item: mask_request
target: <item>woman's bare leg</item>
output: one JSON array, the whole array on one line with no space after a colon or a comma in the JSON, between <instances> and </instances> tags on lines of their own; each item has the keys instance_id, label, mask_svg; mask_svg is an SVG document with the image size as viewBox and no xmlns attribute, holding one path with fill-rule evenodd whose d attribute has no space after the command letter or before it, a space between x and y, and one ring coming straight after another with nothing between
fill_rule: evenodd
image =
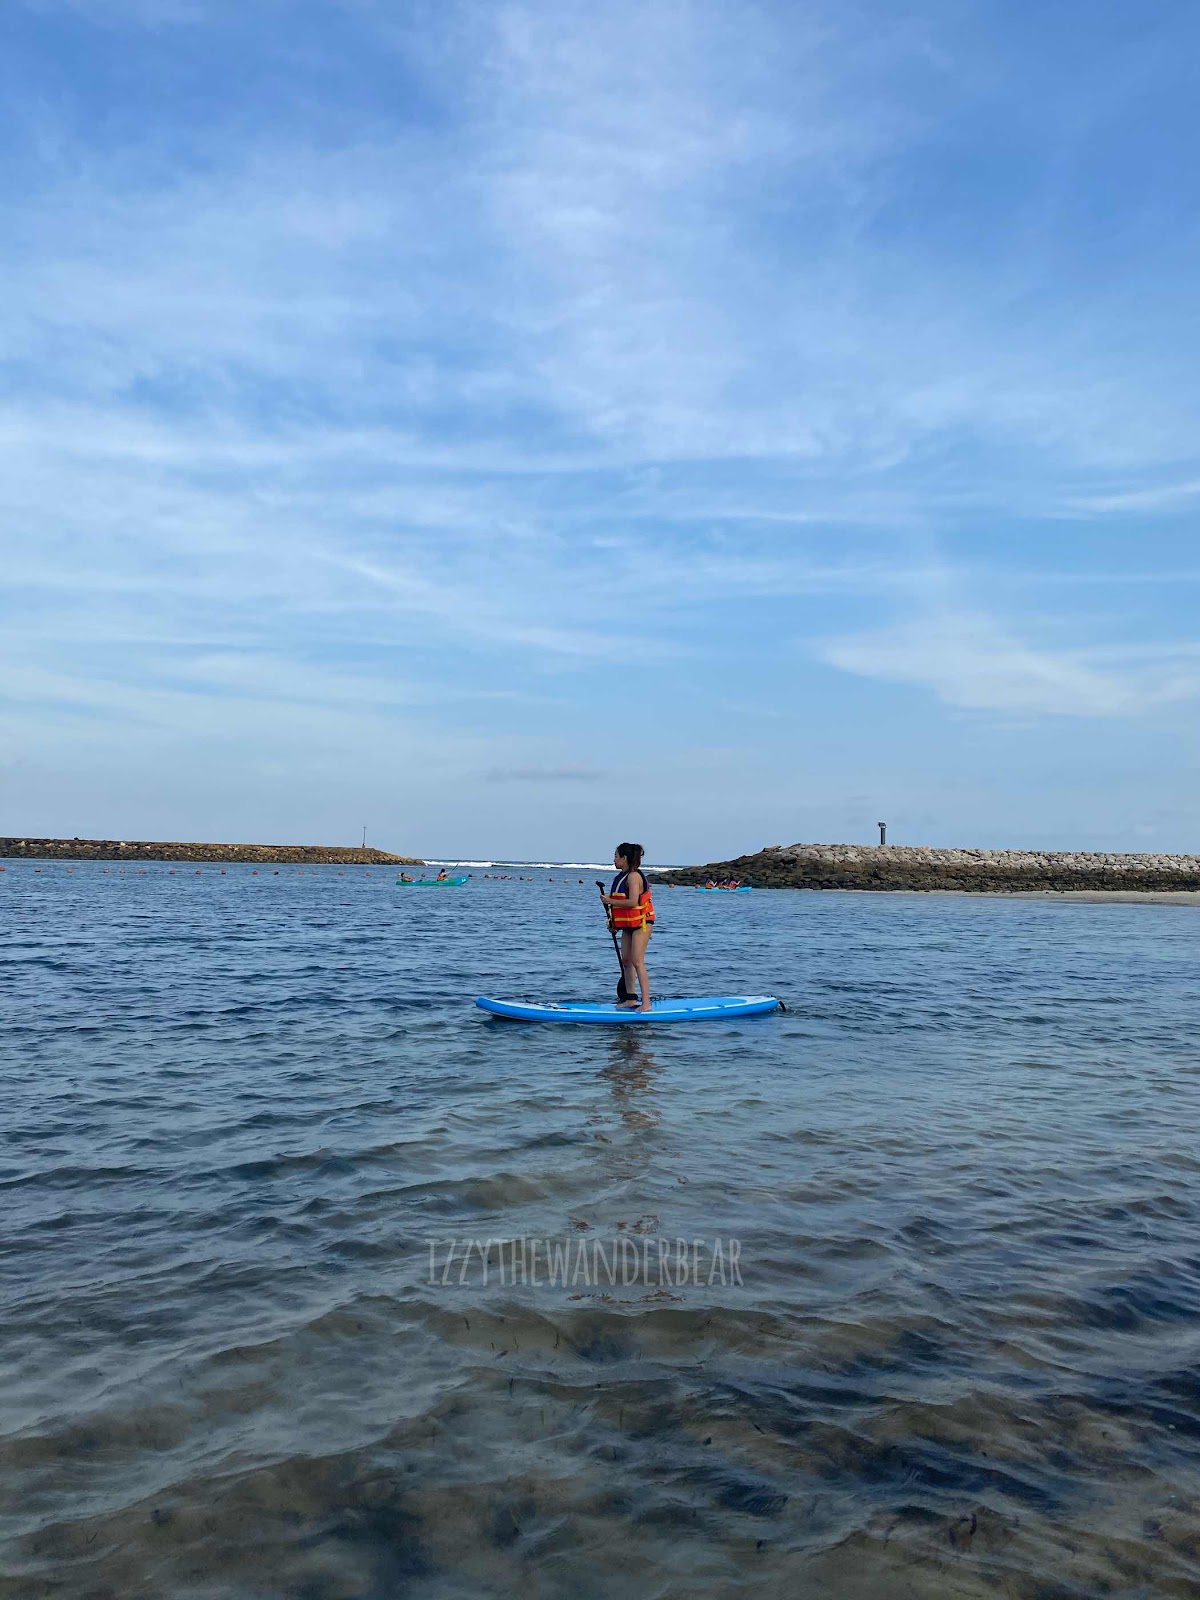
<instances>
[{"instance_id":1,"label":"woman's bare leg","mask_svg":"<svg viewBox=\"0 0 1200 1600\"><path fill-rule=\"evenodd\" d=\"M631 932L632 952L632 963L635 969L640 990L641 999L640 1010L645 1012L651 1009L650 985L645 960L651 930L649 927ZM633 993L627 977L627 991Z\"/></svg>"},{"instance_id":2,"label":"woman's bare leg","mask_svg":"<svg viewBox=\"0 0 1200 1600\"><path fill-rule=\"evenodd\" d=\"M625 928L621 933L621 959L626 999L618 1004L625 1006L633 1006L637 1004L636 969L634 958L634 932Z\"/></svg>"}]
</instances>

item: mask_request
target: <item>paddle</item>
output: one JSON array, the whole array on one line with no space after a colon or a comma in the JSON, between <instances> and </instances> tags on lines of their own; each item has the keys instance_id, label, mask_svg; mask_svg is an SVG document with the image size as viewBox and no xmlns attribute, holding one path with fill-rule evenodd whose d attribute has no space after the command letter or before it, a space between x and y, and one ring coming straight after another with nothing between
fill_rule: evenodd
<instances>
[{"instance_id":1,"label":"paddle","mask_svg":"<svg viewBox=\"0 0 1200 1600\"><path fill-rule=\"evenodd\" d=\"M610 923L609 930L613 945L620 967L620 975L617 987L617 1001L622 1004L632 998L629 994L625 983L623 962L621 960L620 950L616 934ZM596 886L602 895L605 891L605 886L602 880L596 880Z\"/></svg>"}]
</instances>

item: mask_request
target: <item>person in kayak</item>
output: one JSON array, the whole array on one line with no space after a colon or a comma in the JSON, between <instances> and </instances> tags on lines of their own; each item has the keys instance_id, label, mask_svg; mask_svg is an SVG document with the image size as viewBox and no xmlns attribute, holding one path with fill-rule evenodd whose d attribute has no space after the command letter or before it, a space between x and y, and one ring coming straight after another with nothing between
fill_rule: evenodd
<instances>
[{"instance_id":1,"label":"person in kayak","mask_svg":"<svg viewBox=\"0 0 1200 1600\"><path fill-rule=\"evenodd\" d=\"M401 872L398 882L409 884L413 883L415 881L411 876Z\"/></svg>"},{"instance_id":2,"label":"person in kayak","mask_svg":"<svg viewBox=\"0 0 1200 1600\"><path fill-rule=\"evenodd\" d=\"M448 875L444 867L442 868L437 875L437 879L434 881L444 881Z\"/></svg>"},{"instance_id":3,"label":"person in kayak","mask_svg":"<svg viewBox=\"0 0 1200 1600\"><path fill-rule=\"evenodd\" d=\"M649 885L641 870L644 851L640 844L626 842L617 845L613 860L616 873L608 894L601 897L607 909L611 928L621 933L621 958L626 994L632 998L618 1004L643 1011L651 1010L649 980L645 962L646 951L655 921L655 912ZM640 990L640 1003L632 997Z\"/></svg>"}]
</instances>

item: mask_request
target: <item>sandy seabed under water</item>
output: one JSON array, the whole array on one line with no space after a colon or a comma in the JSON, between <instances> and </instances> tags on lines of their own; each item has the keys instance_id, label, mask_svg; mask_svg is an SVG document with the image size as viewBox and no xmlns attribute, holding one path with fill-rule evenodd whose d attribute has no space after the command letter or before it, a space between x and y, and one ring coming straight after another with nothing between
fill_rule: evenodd
<instances>
[{"instance_id":1,"label":"sandy seabed under water","mask_svg":"<svg viewBox=\"0 0 1200 1600\"><path fill-rule=\"evenodd\" d=\"M2 1250L4 1344L0 1410L0 1595L5 1600L390 1600L394 1597L765 1597L1071 1600L1195 1595L1200 1585L1200 1155L1200 977L1190 919L1118 904L1053 905L1014 897L835 894L666 897L650 960L660 994L768 989L788 1000L786 1015L628 1034L488 1021L470 1005L475 992L569 996L609 993L611 950L587 888L478 881L452 896L398 896L386 876L55 878L10 869L0 950L0 1046L6 1090ZM636 1245L643 1276L549 1283L484 1272L480 1247L509 1240ZM659 1272L658 1241L738 1242L741 1281ZM544 891L521 945L512 930Z\"/></svg>"}]
</instances>

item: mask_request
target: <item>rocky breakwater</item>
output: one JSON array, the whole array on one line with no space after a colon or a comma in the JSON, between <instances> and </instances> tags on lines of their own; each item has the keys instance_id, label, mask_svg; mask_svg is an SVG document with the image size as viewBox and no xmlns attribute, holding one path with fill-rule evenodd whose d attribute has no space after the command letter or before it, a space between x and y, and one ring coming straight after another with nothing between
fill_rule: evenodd
<instances>
[{"instance_id":1,"label":"rocky breakwater","mask_svg":"<svg viewBox=\"0 0 1200 1600\"><path fill-rule=\"evenodd\" d=\"M1200 856L1181 855L969 849L893 846L796 844L767 847L760 852L673 873L675 883L702 884L708 879L737 879L756 888L781 888L946 891L1013 893L1033 891L1126 891L1159 892L1200 891Z\"/></svg>"},{"instance_id":2,"label":"rocky breakwater","mask_svg":"<svg viewBox=\"0 0 1200 1600\"><path fill-rule=\"evenodd\" d=\"M0 859L52 859L68 861L166 861L207 863L409 865L425 864L418 859L369 848L241 844L16 838L0 838Z\"/></svg>"}]
</instances>

